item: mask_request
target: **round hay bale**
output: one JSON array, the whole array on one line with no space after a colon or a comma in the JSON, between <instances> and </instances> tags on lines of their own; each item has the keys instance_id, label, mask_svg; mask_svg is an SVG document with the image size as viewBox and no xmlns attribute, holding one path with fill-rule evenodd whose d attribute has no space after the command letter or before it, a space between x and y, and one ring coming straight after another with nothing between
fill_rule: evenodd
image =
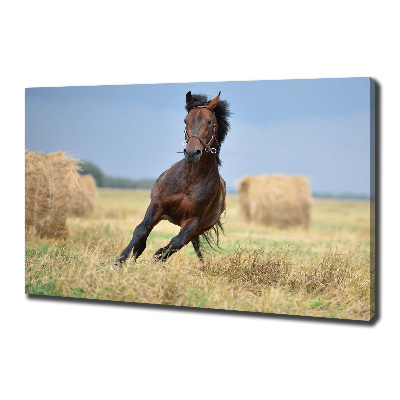
<instances>
[{"instance_id":1,"label":"round hay bale","mask_svg":"<svg viewBox=\"0 0 400 400\"><path fill-rule=\"evenodd\" d=\"M25 232L40 237L66 237L69 233L66 223L72 194L77 184L78 175L77 171L78 167L76 161L68 157L62 152L47 154L40 152L33 152L26 150L25 155Z\"/></svg>"},{"instance_id":2,"label":"round hay bale","mask_svg":"<svg viewBox=\"0 0 400 400\"><path fill-rule=\"evenodd\" d=\"M86 174L88 175L79 175L78 180L78 184L75 189L72 198L70 212L70 216L76 216L83 217L88 215L94 210L96 202L96 196L97 192L96 187L96 182L92 175Z\"/></svg>"},{"instance_id":3,"label":"round hay bale","mask_svg":"<svg viewBox=\"0 0 400 400\"><path fill-rule=\"evenodd\" d=\"M282 228L286 228L292 226L301 226L308 227L310 222L312 198L308 178L304 176L297 176L291 177L283 175L262 175L257 177L247 176L239 181L240 186L239 193L239 211L241 216L248 222L257 222L266 225L273 225Z\"/></svg>"}]
</instances>

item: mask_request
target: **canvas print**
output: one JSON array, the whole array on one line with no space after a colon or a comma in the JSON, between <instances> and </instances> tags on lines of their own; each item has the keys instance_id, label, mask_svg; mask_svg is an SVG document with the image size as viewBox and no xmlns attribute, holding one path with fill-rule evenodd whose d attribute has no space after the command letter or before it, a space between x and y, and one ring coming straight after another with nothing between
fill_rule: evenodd
<instances>
[{"instance_id":1,"label":"canvas print","mask_svg":"<svg viewBox=\"0 0 400 400\"><path fill-rule=\"evenodd\" d=\"M374 203L375 199L375 84L371 78L122 85L114 86L27 88L25 98L25 293L32 295L56 296L188 307L369 321L375 313Z\"/></svg>"}]
</instances>

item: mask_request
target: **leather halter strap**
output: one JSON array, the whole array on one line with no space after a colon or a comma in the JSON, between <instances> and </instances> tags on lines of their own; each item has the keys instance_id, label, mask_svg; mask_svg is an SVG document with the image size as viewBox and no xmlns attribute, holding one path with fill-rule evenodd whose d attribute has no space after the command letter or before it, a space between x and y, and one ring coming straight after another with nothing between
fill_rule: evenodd
<instances>
[{"instance_id":1,"label":"leather halter strap","mask_svg":"<svg viewBox=\"0 0 400 400\"><path fill-rule=\"evenodd\" d=\"M217 153L216 152L216 149L211 147L210 146L214 138L214 134L208 143L205 142L200 136L195 134L193 134L189 135L191 136L187 135L185 142L186 145L191 138L196 138L204 145L205 149L205 151L209 151L213 154Z\"/></svg>"},{"instance_id":2,"label":"leather halter strap","mask_svg":"<svg viewBox=\"0 0 400 400\"><path fill-rule=\"evenodd\" d=\"M194 109L199 108L205 108L213 112L213 114L215 114L214 110L207 106L203 105L204 106L197 106L190 109L189 112Z\"/></svg>"}]
</instances>

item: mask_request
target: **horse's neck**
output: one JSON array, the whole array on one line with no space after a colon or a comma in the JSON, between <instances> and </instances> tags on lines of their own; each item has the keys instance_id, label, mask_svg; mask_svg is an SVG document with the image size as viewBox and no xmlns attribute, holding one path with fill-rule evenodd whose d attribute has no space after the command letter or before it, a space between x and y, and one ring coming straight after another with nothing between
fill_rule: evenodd
<instances>
[{"instance_id":1,"label":"horse's neck","mask_svg":"<svg viewBox=\"0 0 400 400\"><path fill-rule=\"evenodd\" d=\"M184 171L188 178L193 178L191 179L196 180L214 175L219 176L218 166L215 155L210 153L206 153L201 157L199 162L195 164L192 164L185 161L183 165Z\"/></svg>"}]
</instances>

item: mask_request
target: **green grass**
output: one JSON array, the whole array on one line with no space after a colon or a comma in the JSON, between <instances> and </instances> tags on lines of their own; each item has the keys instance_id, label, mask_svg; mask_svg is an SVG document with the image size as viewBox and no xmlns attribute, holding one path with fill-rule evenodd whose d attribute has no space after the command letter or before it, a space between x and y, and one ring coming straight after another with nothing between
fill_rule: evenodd
<instances>
[{"instance_id":1,"label":"green grass","mask_svg":"<svg viewBox=\"0 0 400 400\"><path fill-rule=\"evenodd\" d=\"M236 195L227 195L227 210L224 221L226 235L221 237L221 252L210 251L203 264L198 261L191 245L185 247L163 264L153 262L152 255L157 249L164 246L180 229L163 220L149 236L146 250L136 263L129 259L123 269L114 268L114 261L129 241L133 230L143 217L149 202L149 191L117 190L101 189L98 194L98 203L95 212L87 218L69 219L70 237L64 240L34 239L26 242L26 293L42 295L97 299L247 311L369 320L373 313L371 309L370 242L370 211L368 202L314 201L311 228L281 229L246 223L238 217L238 199Z\"/></svg>"}]
</instances>

